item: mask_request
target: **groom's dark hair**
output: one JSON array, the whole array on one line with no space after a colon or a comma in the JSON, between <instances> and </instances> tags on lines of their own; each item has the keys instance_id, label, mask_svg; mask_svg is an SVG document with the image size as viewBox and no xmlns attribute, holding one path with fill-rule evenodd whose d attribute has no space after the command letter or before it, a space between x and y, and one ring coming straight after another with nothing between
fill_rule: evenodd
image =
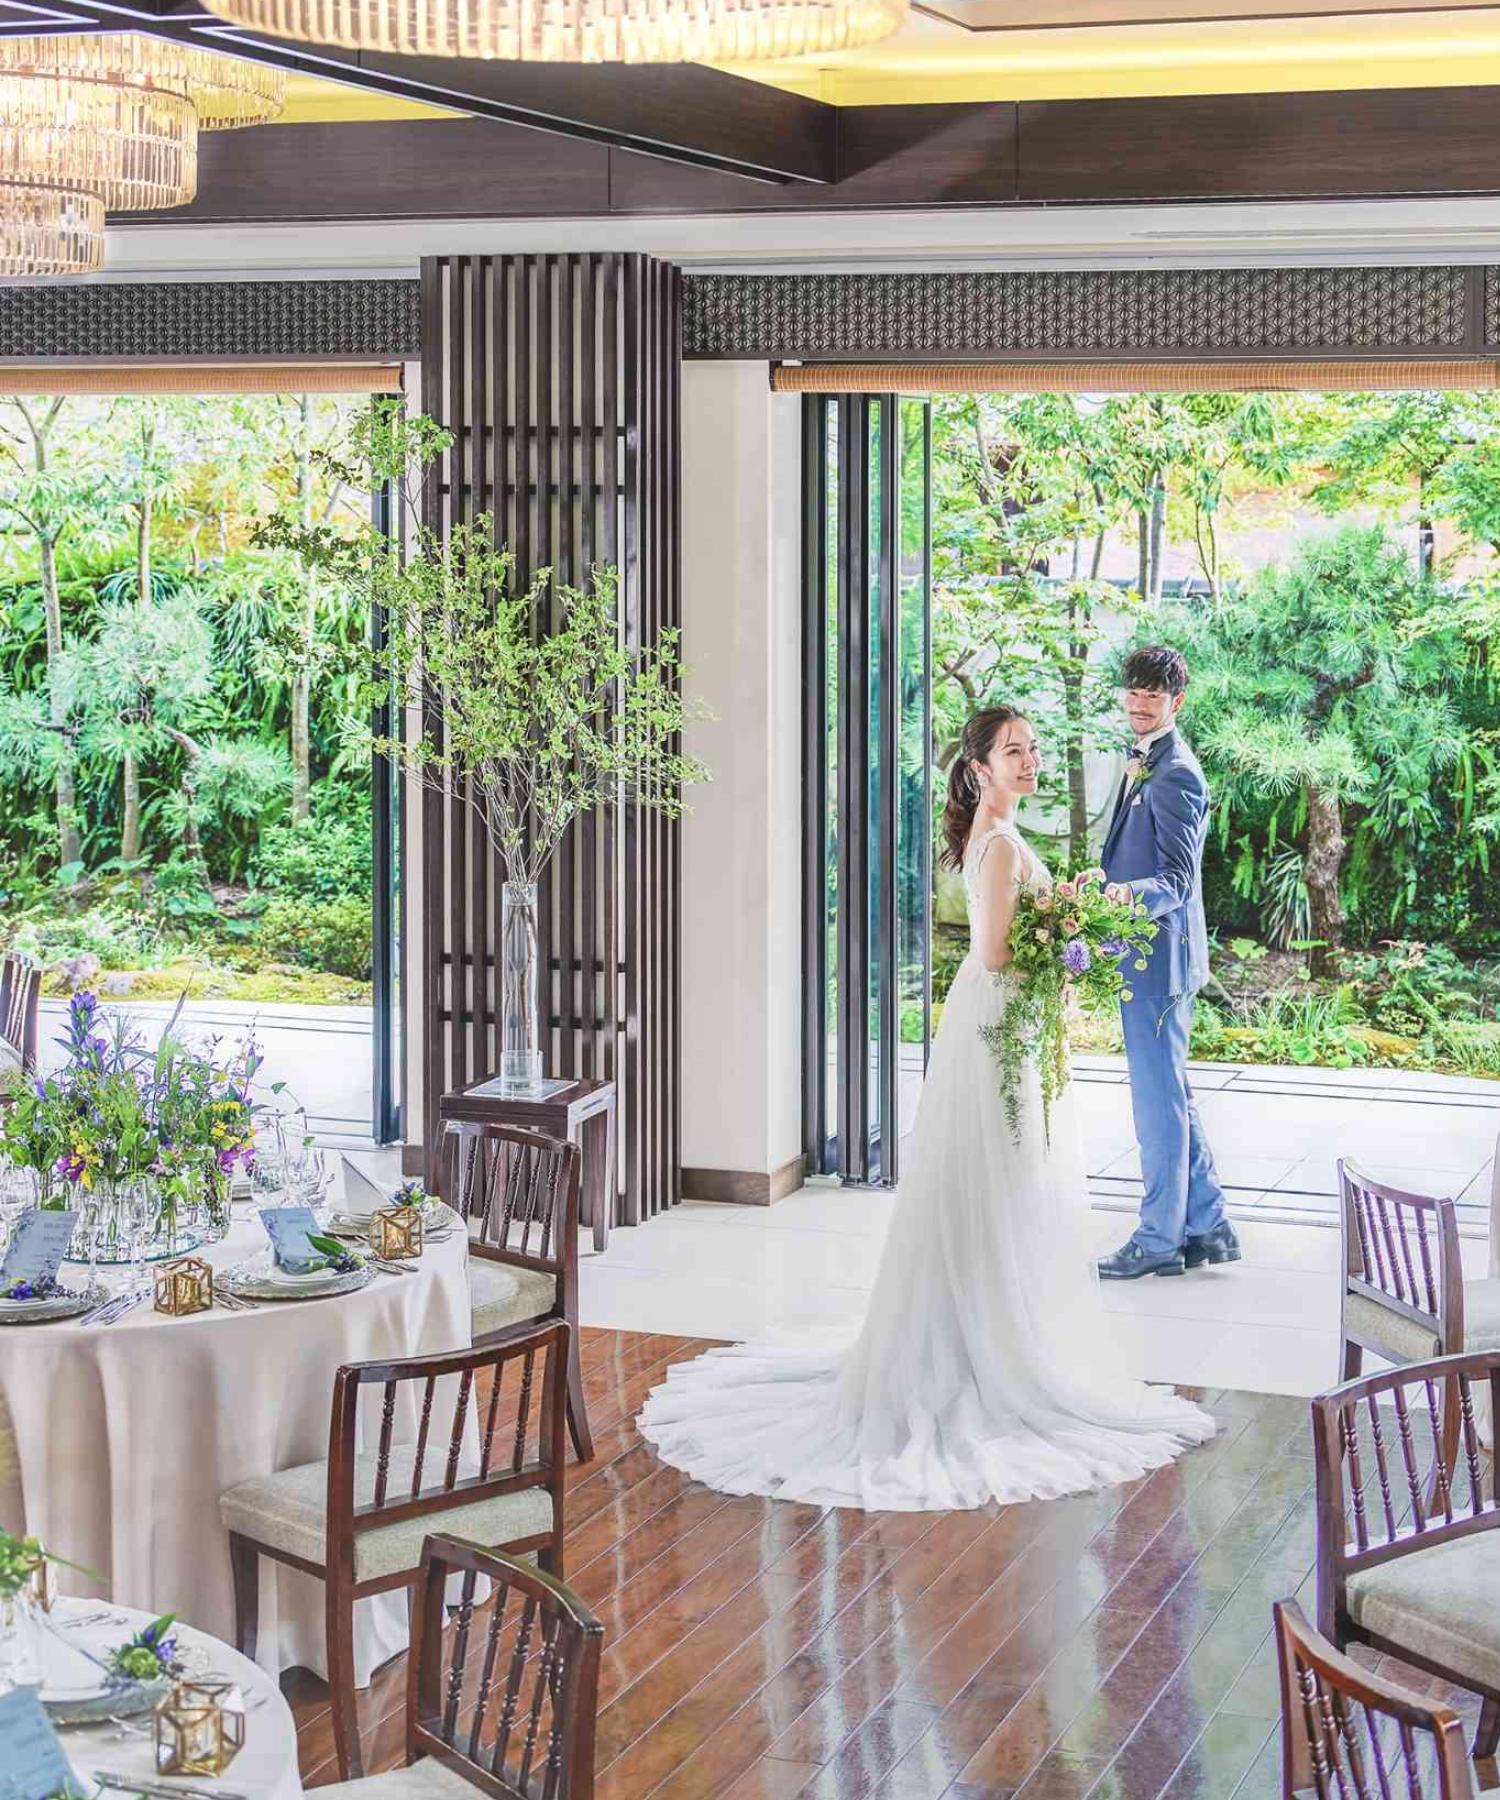
<instances>
[{"instance_id":1,"label":"groom's dark hair","mask_svg":"<svg viewBox=\"0 0 1500 1800\"><path fill-rule=\"evenodd\" d=\"M1127 658L1122 677L1122 687L1176 695L1184 693L1188 684L1188 664L1182 653L1168 646L1154 645L1135 649Z\"/></svg>"}]
</instances>

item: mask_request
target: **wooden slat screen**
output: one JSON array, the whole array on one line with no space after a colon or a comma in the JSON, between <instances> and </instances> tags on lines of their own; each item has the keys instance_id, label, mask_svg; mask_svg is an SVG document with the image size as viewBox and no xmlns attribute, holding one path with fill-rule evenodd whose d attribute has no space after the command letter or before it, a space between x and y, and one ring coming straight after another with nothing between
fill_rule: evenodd
<instances>
[{"instance_id":1,"label":"wooden slat screen","mask_svg":"<svg viewBox=\"0 0 1500 1800\"><path fill-rule=\"evenodd\" d=\"M621 629L635 643L679 622L680 271L637 254L438 257L423 262L422 408L454 431L431 521L439 527L489 512L497 540L512 548L521 578L550 567L559 581L581 583L596 564L619 568ZM678 1044L680 867L677 829L649 811L621 805L577 821L543 882L540 943L545 1064L548 1074L605 1076L619 1085L619 1218L636 1223L680 1198ZM424 800L423 941L427 1017L422 1021L427 1175L434 1180L440 1095L493 1073L498 1057L497 954L503 873L472 811L449 794L428 792Z\"/></svg>"},{"instance_id":2,"label":"wooden slat screen","mask_svg":"<svg viewBox=\"0 0 1500 1800\"><path fill-rule=\"evenodd\" d=\"M1200 361L1027 362L787 363L772 368L773 390L806 393L1071 392L1152 392L1165 393L1279 391L1341 392L1490 390L1496 388L1499 364L1492 358L1440 360Z\"/></svg>"}]
</instances>

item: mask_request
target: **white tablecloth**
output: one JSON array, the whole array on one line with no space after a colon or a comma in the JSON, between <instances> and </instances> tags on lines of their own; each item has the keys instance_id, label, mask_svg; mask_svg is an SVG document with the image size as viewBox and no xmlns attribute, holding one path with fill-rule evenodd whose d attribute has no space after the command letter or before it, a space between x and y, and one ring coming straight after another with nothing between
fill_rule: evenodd
<instances>
[{"instance_id":1,"label":"white tablecloth","mask_svg":"<svg viewBox=\"0 0 1500 1800\"><path fill-rule=\"evenodd\" d=\"M304 1792L299 1775L295 1723L275 1681L224 1643L179 1622L174 1628L181 1649L197 1672L212 1672L238 1684L246 1704L246 1743L220 1778L199 1778L199 1785L224 1787L253 1796L255 1800L293 1800ZM112 1725L62 1728L61 1741L77 1776L87 1781L94 1769L143 1778L155 1776L150 1733L135 1727L151 1725L149 1713L133 1720L129 1728ZM90 1602L64 1599L55 1604L51 1618L65 1642L84 1643L92 1654L101 1655L150 1623L154 1614L117 1609L110 1619L71 1628L67 1621L98 1611Z\"/></svg>"},{"instance_id":2,"label":"white tablecloth","mask_svg":"<svg viewBox=\"0 0 1500 1800\"><path fill-rule=\"evenodd\" d=\"M155 1612L170 1611L233 1643L232 1577L217 1498L242 1481L327 1457L333 1375L340 1364L453 1350L470 1344L466 1234L458 1227L446 1241L427 1246L416 1275L382 1276L354 1295L176 1318L155 1313L148 1301L113 1325L81 1327L74 1322L0 1328L0 1408L9 1407L13 1468L0 1472L0 1526L37 1534L55 1554L97 1572L98 1580L60 1569L60 1588ZM325 1674L322 1583L262 1557L259 1659L268 1670L303 1665ZM400 1592L359 1602L356 1612L357 1681L407 1644L406 1597ZM235 1225L209 1259L223 1267L266 1247L265 1231L252 1217Z\"/></svg>"}]
</instances>

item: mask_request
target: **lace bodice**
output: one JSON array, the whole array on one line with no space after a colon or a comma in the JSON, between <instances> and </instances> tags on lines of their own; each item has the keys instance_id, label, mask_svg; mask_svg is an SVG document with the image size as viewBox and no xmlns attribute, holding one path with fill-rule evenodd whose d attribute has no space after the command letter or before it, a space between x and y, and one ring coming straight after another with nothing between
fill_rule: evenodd
<instances>
[{"instance_id":1,"label":"lace bodice","mask_svg":"<svg viewBox=\"0 0 1500 1800\"><path fill-rule=\"evenodd\" d=\"M1013 823L1002 821L975 835L966 849L962 871L969 918L972 924L978 901L978 878L986 847L998 837L1005 836L1016 844L1021 854L1022 884L1036 891L1044 891L1051 886L1051 879L1045 865L1026 843L1019 830Z\"/></svg>"}]
</instances>

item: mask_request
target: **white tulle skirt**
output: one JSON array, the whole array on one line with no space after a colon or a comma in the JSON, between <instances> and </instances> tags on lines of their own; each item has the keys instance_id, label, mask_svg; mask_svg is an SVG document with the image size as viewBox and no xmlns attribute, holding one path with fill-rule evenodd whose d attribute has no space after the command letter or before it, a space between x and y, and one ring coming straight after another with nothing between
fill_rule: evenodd
<instances>
[{"instance_id":1,"label":"white tulle skirt","mask_svg":"<svg viewBox=\"0 0 1500 1800\"><path fill-rule=\"evenodd\" d=\"M647 1399L638 1427L663 1460L719 1491L873 1510L946 1510L1066 1494L1134 1479L1215 1434L1211 1415L1170 1391L1122 1379L1087 1242L1088 1197L1070 1087L1055 1104L1047 1142L1036 1076L1024 1101L1019 1144L1007 1123L995 1065L978 1032L1004 1008L1005 987L970 956L955 978L936 1036L891 1228L864 1326L847 1349L737 1344L675 1367Z\"/></svg>"}]
</instances>

